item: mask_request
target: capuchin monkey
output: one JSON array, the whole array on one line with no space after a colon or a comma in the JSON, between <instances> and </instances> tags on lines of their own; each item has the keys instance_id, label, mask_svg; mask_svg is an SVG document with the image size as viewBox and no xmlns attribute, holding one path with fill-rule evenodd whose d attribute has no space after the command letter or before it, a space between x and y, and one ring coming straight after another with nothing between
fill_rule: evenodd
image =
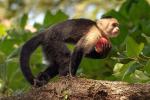
<instances>
[{"instance_id":1,"label":"capuchin monkey","mask_svg":"<svg viewBox=\"0 0 150 100\"><path fill-rule=\"evenodd\" d=\"M35 36L25 43L22 48L20 57L20 61L21 69L25 77L30 84L34 86L39 87L47 83L49 79L50 79L57 75L61 76L65 76L70 73L74 77L76 73L79 65L83 57L87 57L95 59L101 59L106 57L111 49L111 44L109 38L118 36L119 30L119 24L117 20L117 19L109 17L110 18L105 17L107 18L102 18L96 21L94 21L87 19L70 19L52 26L44 31ZM30 56L39 45L43 46L42 47L43 53L45 58L47 62L47 69L39 74L35 77L33 75L29 66ZM66 45L66 43L76 44L72 53L69 50Z\"/></svg>"}]
</instances>

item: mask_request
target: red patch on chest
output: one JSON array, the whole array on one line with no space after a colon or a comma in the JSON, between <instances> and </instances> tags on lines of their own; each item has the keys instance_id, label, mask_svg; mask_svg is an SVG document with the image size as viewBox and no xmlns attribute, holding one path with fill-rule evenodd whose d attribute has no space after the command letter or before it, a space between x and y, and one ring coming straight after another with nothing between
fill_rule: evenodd
<instances>
[{"instance_id":1,"label":"red patch on chest","mask_svg":"<svg viewBox=\"0 0 150 100\"><path fill-rule=\"evenodd\" d=\"M103 37L101 37L96 44L95 48L96 52L101 53L99 52L103 52L102 51L105 46L105 45L109 44L109 42L107 38Z\"/></svg>"}]
</instances>

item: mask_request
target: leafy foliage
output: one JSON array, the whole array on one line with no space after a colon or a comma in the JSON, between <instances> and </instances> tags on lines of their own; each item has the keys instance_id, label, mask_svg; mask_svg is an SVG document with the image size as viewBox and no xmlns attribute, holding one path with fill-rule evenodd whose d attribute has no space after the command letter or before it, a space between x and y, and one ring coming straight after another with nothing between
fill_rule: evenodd
<instances>
[{"instance_id":1,"label":"leafy foliage","mask_svg":"<svg viewBox=\"0 0 150 100\"><path fill-rule=\"evenodd\" d=\"M150 23L150 13L146 13L149 12L150 6L145 0L127 0L121 7L118 12L117 12L113 10L106 13L106 15L111 15L116 18L119 19L120 23L121 34L118 38L114 39L112 39L112 43L115 45L117 45L118 50L116 51L118 56L114 57L113 58L113 59L118 61L118 63L116 63L114 69L114 73L113 75L119 80L123 80L129 82L148 82L150 81L150 77L148 71L150 68L149 61L150 57L148 57L150 54L150 50L148 50L149 46L149 39L150 33L149 35L150 29L149 31Z\"/></svg>"},{"instance_id":2,"label":"leafy foliage","mask_svg":"<svg viewBox=\"0 0 150 100\"><path fill-rule=\"evenodd\" d=\"M107 58L99 60L85 58L82 62L78 71L78 74L85 74L89 78L97 79L114 80L119 80L126 81L131 83L140 82L150 82L150 25L150 12L150 5L144 0L126 0L118 11L111 10L104 15L109 15L114 17L118 19L120 23L120 35L116 38L111 39L113 47L112 51ZM0 42L0 92L8 95L14 92L14 91L18 93L28 89L29 85L24 78L20 70L19 59L19 55L21 48L22 44L34 35L36 34L29 31L25 29L28 19L28 13L25 13L22 17L18 19L18 22L16 22L16 26L11 29L7 31L7 35L2 35ZM37 30L40 30L59 22L65 20L69 17L63 13L64 12L59 11L55 14L50 13L52 12L46 11L44 20L43 24L35 23L34 26ZM32 55L30 63L34 74L38 73L45 68L42 62L42 54L40 48ZM0 33L5 34L6 27L0 25ZM73 46L71 45L67 46L72 50Z\"/></svg>"}]
</instances>

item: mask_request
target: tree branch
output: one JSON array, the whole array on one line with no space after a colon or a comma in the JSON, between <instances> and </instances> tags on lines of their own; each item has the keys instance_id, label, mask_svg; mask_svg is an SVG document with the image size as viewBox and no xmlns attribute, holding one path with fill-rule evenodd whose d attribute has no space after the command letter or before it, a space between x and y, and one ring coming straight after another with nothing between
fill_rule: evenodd
<instances>
[{"instance_id":1,"label":"tree branch","mask_svg":"<svg viewBox=\"0 0 150 100\"><path fill-rule=\"evenodd\" d=\"M96 80L80 78L71 78L65 77L55 82L51 82L43 87L39 88L34 88L29 91L26 93L15 96L8 97L1 99L4 100L150 100L150 84L129 84L125 82L121 82L113 81L114 82L106 81Z\"/></svg>"}]
</instances>

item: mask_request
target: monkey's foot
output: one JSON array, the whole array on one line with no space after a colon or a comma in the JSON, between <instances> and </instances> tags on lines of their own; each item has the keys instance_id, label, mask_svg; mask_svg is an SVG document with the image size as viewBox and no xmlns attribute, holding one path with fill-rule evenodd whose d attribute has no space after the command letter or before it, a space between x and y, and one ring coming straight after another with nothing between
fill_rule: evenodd
<instances>
[{"instance_id":1,"label":"monkey's foot","mask_svg":"<svg viewBox=\"0 0 150 100\"><path fill-rule=\"evenodd\" d=\"M65 78L72 79L74 79L78 77L73 75L68 74L64 76L61 76L60 74L59 78L61 79Z\"/></svg>"}]
</instances>

